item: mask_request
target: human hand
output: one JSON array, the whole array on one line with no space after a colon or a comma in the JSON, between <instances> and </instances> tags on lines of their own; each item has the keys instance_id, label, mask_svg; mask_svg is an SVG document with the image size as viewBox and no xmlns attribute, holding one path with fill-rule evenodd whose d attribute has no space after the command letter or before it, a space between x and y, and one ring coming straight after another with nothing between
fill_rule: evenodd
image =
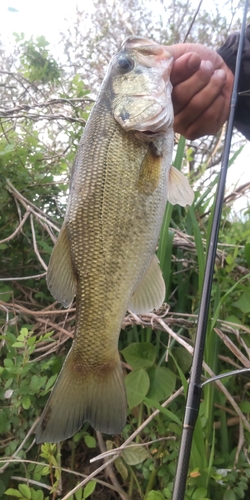
<instances>
[{"instance_id":1,"label":"human hand","mask_svg":"<svg viewBox=\"0 0 250 500\"><path fill-rule=\"evenodd\" d=\"M216 134L227 119L229 114L230 102L234 78L234 75L217 52L200 44L190 44L177 44L168 47L169 52L174 56L174 63L171 75L171 79L173 86L172 96L175 116L174 125L174 130L183 135L188 139L193 140L205 135Z\"/></svg>"}]
</instances>

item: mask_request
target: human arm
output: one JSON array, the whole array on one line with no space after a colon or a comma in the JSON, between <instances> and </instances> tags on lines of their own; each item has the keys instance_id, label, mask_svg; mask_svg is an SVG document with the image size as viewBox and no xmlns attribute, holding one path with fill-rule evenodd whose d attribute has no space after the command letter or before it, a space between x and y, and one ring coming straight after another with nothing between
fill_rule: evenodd
<instances>
[{"instance_id":1,"label":"human arm","mask_svg":"<svg viewBox=\"0 0 250 500\"><path fill-rule=\"evenodd\" d=\"M245 36L241 62L239 83L238 86L238 97L235 112L234 126L250 141L250 25L248 25L245 32ZM239 40L239 32L233 32L227 39L225 43L218 51L218 53L223 59L234 74Z\"/></svg>"}]
</instances>

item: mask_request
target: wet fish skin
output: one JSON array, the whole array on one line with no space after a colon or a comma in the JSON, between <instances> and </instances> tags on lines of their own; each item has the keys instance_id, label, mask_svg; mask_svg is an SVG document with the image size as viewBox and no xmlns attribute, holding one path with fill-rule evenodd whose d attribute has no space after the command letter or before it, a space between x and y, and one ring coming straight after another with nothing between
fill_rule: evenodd
<instances>
[{"instance_id":1,"label":"wet fish skin","mask_svg":"<svg viewBox=\"0 0 250 500\"><path fill-rule=\"evenodd\" d=\"M48 286L53 296L67 307L76 293L76 324L74 341L38 425L36 436L37 441L57 442L73 435L86 420L97 430L111 434L120 433L126 422L126 397L122 371L118 350L118 339L123 319L128 308L137 312L147 312L162 305L165 294L165 285L154 253L156 248L167 199L177 199L183 206L192 202L192 194L184 178L176 172L171 176L171 163L173 144L173 112L171 98L171 86L169 77L173 61L166 48L143 38L129 37L118 54L111 61L98 98L90 116L80 143L72 171L69 201L64 223L50 260L47 278Z\"/></svg>"}]
</instances>

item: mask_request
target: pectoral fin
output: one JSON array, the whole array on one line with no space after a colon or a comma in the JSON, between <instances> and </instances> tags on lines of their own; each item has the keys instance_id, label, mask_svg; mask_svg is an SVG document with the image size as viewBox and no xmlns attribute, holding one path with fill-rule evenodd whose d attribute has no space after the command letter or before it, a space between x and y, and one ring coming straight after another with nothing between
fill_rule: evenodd
<instances>
[{"instance_id":1,"label":"pectoral fin","mask_svg":"<svg viewBox=\"0 0 250 500\"><path fill-rule=\"evenodd\" d=\"M168 200L172 205L178 204L181 206L192 205L194 198L194 193L188 182L187 178L178 170L172 166L170 170L168 184L168 192L167 194Z\"/></svg>"},{"instance_id":2,"label":"pectoral fin","mask_svg":"<svg viewBox=\"0 0 250 500\"><path fill-rule=\"evenodd\" d=\"M163 302L165 297L165 285L159 265L158 259L155 254L151 261L150 265L146 274L140 282L131 298L128 306L128 310L137 314L142 314L147 313L155 309L159 309Z\"/></svg>"},{"instance_id":3,"label":"pectoral fin","mask_svg":"<svg viewBox=\"0 0 250 500\"><path fill-rule=\"evenodd\" d=\"M64 307L68 307L73 300L76 290L76 277L73 270L70 253L70 244L65 223L64 223L59 234L59 236L51 255L47 273L47 284L50 291L54 298L61 303Z\"/></svg>"}]
</instances>

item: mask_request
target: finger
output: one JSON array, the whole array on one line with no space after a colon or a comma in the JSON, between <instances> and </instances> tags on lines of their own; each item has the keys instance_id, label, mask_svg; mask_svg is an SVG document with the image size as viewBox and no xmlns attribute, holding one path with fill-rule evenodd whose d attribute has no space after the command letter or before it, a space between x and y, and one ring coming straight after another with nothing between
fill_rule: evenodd
<instances>
[{"instance_id":1,"label":"finger","mask_svg":"<svg viewBox=\"0 0 250 500\"><path fill-rule=\"evenodd\" d=\"M184 133L186 138L190 140L194 140L205 135L215 135L220 129L225 122L227 118L227 112L225 112L225 100L221 94L215 100L211 106L191 124L188 128L179 132L183 135Z\"/></svg>"},{"instance_id":2,"label":"finger","mask_svg":"<svg viewBox=\"0 0 250 500\"><path fill-rule=\"evenodd\" d=\"M192 123L210 107L218 96L223 93L223 88L226 82L226 75L224 70L216 70L210 79L209 83L199 92L198 92L188 101L186 106L182 108L180 112L176 114L175 123L178 127L181 121L183 127L189 128ZM217 112L215 116L217 118ZM211 119L214 117L212 115Z\"/></svg>"},{"instance_id":3,"label":"finger","mask_svg":"<svg viewBox=\"0 0 250 500\"><path fill-rule=\"evenodd\" d=\"M186 80L191 76L199 69L201 61L201 57L195 53L187 53L175 60L171 73L171 82L173 86L174 86Z\"/></svg>"},{"instance_id":4,"label":"finger","mask_svg":"<svg viewBox=\"0 0 250 500\"><path fill-rule=\"evenodd\" d=\"M172 95L174 110L175 114L177 114L188 104L191 99L203 89L207 86L213 74L214 70L213 64L209 61L202 61L198 70L191 77L184 81L176 85L173 89Z\"/></svg>"},{"instance_id":5,"label":"finger","mask_svg":"<svg viewBox=\"0 0 250 500\"><path fill-rule=\"evenodd\" d=\"M189 140L194 140L200 137L207 135L216 134L220 129L225 122L228 117L228 112L225 99L221 94L215 100L211 106L193 122L189 126L183 125L183 122L179 116L174 125L175 132L181 134Z\"/></svg>"}]
</instances>

